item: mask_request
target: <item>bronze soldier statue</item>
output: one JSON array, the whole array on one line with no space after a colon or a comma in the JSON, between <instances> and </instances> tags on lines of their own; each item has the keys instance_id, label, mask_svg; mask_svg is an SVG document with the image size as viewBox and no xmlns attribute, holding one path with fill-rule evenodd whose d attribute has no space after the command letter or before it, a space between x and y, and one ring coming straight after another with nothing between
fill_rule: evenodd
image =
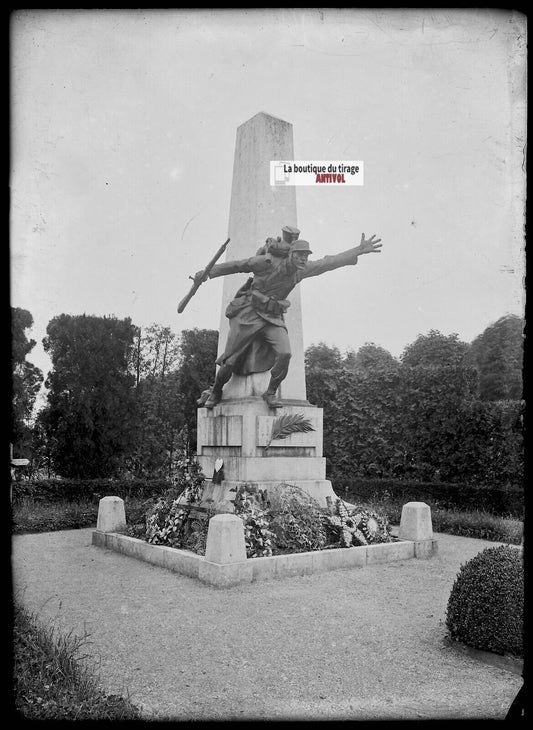
<instances>
[{"instance_id":1,"label":"bronze soldier statue","mask_svg":"<svg viewBox=\"0 0 533 730\"><path fill-rule=\"evenodd\" d=\"M221 401L223 387L233 373L244 375L271 370L271 379L263 397L270 408L281 408L283 404L276 396L276 391L288 372L291 350L284 315L290 305L287 297L297 284L303 280L344 266L356 264L359 256L369 253L379 253L381 248L380 239L375 240L375 233L367 241L363 232L360 245L338 254L326 256L315 261L307 260L311 252L309 241L298 239L299 230L286 225L283 230L283 240L269 238L255 256L214 265L206 276L204 270L196 273L193 281L200 283L206 279L237 273L253 273L252 277L241 287L227 307L225 313L229 320L229 332L224 352L215 362L220 366L210 393L204 405L211 409Z\"/></svg>"}]
</instances>

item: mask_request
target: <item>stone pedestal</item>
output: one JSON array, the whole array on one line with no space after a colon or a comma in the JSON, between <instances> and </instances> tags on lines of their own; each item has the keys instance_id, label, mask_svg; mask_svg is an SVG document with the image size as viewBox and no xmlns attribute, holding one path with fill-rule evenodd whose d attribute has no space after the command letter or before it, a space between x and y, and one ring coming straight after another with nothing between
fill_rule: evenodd
<instances>
[{"instance_id":1,"label":"stone pedestal","mask_svg":"<svg viewBox=\"0 0 533 730\"><path fill-rule=\"evenodd\" d=\"M236 487L245 482L263 489L284 482L303 488L325 508L327 495L335 499L331 484L326 478L326 461L322 454L322 410L305 402L286 403L282 409L270 409L261 397L249 397L236 400L224 399L212 410L202 408L198 409L197 457L204 473L209 480L213 476L216 459L223 459L224 480L218 485L209 482L204 491L203 499L212 499L217 503L223 500L234 500ZM287 414L302 414L311 424L315 430L303 433L294 433L283 439L276 439L269 445L273 425L277 418Z\"/></svg>"}]
</instances>

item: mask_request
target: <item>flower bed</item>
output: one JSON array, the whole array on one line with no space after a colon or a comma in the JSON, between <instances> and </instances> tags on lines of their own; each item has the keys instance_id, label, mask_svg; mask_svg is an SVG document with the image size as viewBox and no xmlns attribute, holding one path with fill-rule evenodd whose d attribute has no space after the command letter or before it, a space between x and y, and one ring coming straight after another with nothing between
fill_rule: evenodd
<instances>
[{"instance_id":1,"label":"flower bed","mask_svg":"<svg viewBox=\"0 0 533 730\"><path fill-rule=\"evenodd\" d=\"M283 483L267 490L261 490L248 484L241 485L237 490L230 509L243 520L247 557L264 557L345 547L362 546L394 541L387 518L373 511L347 504L340 499L328 501L328 509L324 509L303 490L293 485ZM145 535L138 528L125 531L131 536L142 537L152 544L188 550L200 555L205 555L209 519L217 512L217 504L202 500L204 477L196 460L188 456L180 465L180 471L175 485L160 497L147 515Z\"/></svg>"}]
</instances>

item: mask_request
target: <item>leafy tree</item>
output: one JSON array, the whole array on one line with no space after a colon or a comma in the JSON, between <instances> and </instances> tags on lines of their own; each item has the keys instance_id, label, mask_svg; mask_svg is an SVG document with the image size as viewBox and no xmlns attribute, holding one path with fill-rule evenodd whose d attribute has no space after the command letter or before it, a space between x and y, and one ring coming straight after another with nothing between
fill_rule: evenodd
<instances>
[{"instance_id":1,"label":"leafy tree","mask_svg":"<svg viewBox=\"0 0 533 730\"><path fill-rule=\"evenodd\" d=\"M172 478L176 453L180 450L185 434L191 450L196 448L197 400L203 391L211 385L214 377L218 337L217 331L201 329L184 330L179 338L166 327L154 324L142 331L138 330L131 368L136 377L137 431L135 448L127 463L128 470L137 476Z\"/></svg>"},{"instance_id":2,"label":"leafy tree","mask_svg":"<svg viewBox=\"0 0 533 730\"><path fill-rule=\"evenodd\" d=\"M176 371L175 386L180 395L180 404L183 421L187 426L192 450L196 448L197 400L203 391L210 387L213 383L216 369L215 362L217 356L218 338L218 330L194 328L190 330L183 330L180 335L179 346L179 364Z\"/></svg>"},{"instance_id":3,"label":"leafy tree","mask_svg":"<svg viewBox=\"0 0 533 730\"><path fill-rule=\"evenodd\" d=\"M43 343L52 360L52 368L46 383L49 390L45 421L51 452L50 457L55 472L61 476L79 478L109 477L119 474L124 456L132 449L135 423L134 378L128 368L131 362L135 331L130 319L119 320L113 317L77 316L63 314L50 320Z\"/></svg>"},{"instance_id":4,"label":"leafy tree","mask_svg":"<svg viewBox=\"0 0 533 730\"><path fill-rule=\"evenodd\" d=\"M50 479L55 474L52 459L57 447L57 439L50 426L50 407L46 404L37 414L32 430L32 447L31 474L34 478L37 475Z\"/></svg>"},{"instance_id":5,"label":"leafy tree","mask_svg":"<svg viewBox=\"0 0 533 730\"><path fill-rule=\"evenodd\" d=\"M12 410L11 439L14 449L14 455L21 451L21 456L26 456L31 445L31 434L30 421L35 400L43 381L43 375L40 369L25 359L36 344L34 339L28 339L25 331L33 327L33 317L29 311L19 308L11 308L11 324L12 342L11 346L12 362Z\"/></svg>"},{"instance_id":6,"label":"leafy tree","mask_svg":"<svg viewBox=\"0 0 533 730\"><path fill-rule=\"evenodd\" d=\"M340 377L342 372L342 356L340 350L335 347L330 347L321 341L318 345L312 345L305 350L305 366L307 397L310 403L323 408L323 451L326 458L331 460L335 451L334 441L336 432L335 425L337 399L342 396L342 386Z\"/></svg>"},{"instance_id":7,"label":"leafy tree","mask_svg":"<svg viewBox=\"0 0 533 730\"><path fill-rule=\"evenodd\" d=\"M427 335L419 335L415 341L407 346L401 356L402 364L409 366L432 366L436 367L447 366L456 366L462 363L468 350L468 344L460 341L457 334L443 335L437 330L430 330Z\"/></svg>"},{"instance_id":8,"label":"leafy tree","mask_svg":"<svg viewBox=\"0 0 533 730\"><path fill-rule=\"evenodd\" d=\"M163 378L141 380L135 389L136 412L135 446L125 464L126 470L137 477L162 478L170 478L172 456L177 436L184 423L181 408L181 395L176 387L176 372L170 372Z\"/></svg>"},{"instance_id":9,"label":"leafy tree","mask_svg":"<svg viewBox=\"0 0 533 730\"><path fill-rule=\"evenodd\" d=\"M132 358L132 372L135 378L136 425L135 446L126 462L126 470L138 477L169 477L172 460L171 456L176 435L183 424L179 395L175 385L175 374L179 353L175 334L168 328L155 323L143 330L138 327Z\"/></svg>"},{"instance_id":10,"label":"leafy tree","mask_svg":"<svg viewBox=\"0 0 533 730\"><path fill-rule=\"evenodd\" d=\"M520 400L522 396L523 342L524 321L515 315L506 315L485 329L483 333L473 340L468 355L468 360L477 370L479 374L479 380L480 398L485 401L506 400Z\"/></svg>"},{"instance_id":11,"label":"leafy tree","mask_svg":"<svg viewBox=\"0 0 533 730\"><path fill-rule=\"evenodd\" d=\"M162 326L155 323L144 329L138 328L136 334L136 342L132 352L132 366L136 379L137 386L141 380L164 381L165 377L176 368L179 357L179 350L176 336L168 326Z\"/></svg>"},{"instance_id":12,"label":"leafy tree","mask_svg":"<svg viewBox=\"0 0 533 730\"><path fill-rule=\"evenodd\" d=\"M349 351L344 358L343 365L349 370L355 372L365 372L374 373L379 370L386 370L388 369L397 370L400 364L389 351L382 347L373 343L365 343L357 352Z\"/></svg>"},{"instance_id":13,"label":"leafy tree","mask_svg":"<svg viewBox=\"0 0 533 730\"><path fill-rule=\"evenodd\" d=\"M317 406L322 407L336 398L338 390L338 378L342 369L342 356L340 350L336 347L330 347L321 341L318 345L312 345L305 350L305 369L308 400Z\"/></svg>"}]
</instances>

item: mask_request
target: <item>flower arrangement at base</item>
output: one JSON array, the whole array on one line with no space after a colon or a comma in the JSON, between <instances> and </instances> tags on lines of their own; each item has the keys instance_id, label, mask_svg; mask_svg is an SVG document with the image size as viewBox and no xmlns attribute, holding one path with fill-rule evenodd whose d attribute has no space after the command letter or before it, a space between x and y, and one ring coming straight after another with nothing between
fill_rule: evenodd
<instances>
[{"instance_id":1,"label":"flower arrangement at base","mask_svg":"<svg viewBox=\"0 0 533 730\"><path fill-rule=\"evenodd\" d=\"M145 538L148 543L190 550L199 554L205 554L205 550L209 520L213 515L213 511L200 506L205 479L199 464L194 458L187 456L177 462L177 468L173 480L173 487L160 497L147 516Z\"/></svg>"},{"instance_id":2,"label":"flower arrangement at base","mask_svg":"<svg viewBox=\"0 0 533 730\"><path fill-rule=\"evenodd\" d=\"M268 510L265 503L266 496L265 492L245 483L239 487L234 500L235 514L243 520L244 525L245 541L247 558L260 557L268 557L272 555L272 541L273 533L269 528Z\"/></svg>"},{"instance_id":3,"label":"flower arrangement at base","mask_svg":"<svg viewBox=\"0 0 533 730\"><path fill-rule=\"evenodd\" d=\"M178 499L170 501L161 498L156 504L152 512L147 518L146 531L146 541L153 544L166 545L172 547L181 547L182 532L185 521L188 517L190 508L181 504Z\"/></svg>"},{"instance_id":4,"label":"flower arrangement at base","mask_svg":"<svg viewBox=\"0 0 533 730\"><path fill-rule=\"evenodd\" d=\"M324 525L330 541L329 547L337 547L337 541L341 547L348 547L374 544L392 541L390 526L386 517L379 515L375 512L354 506L349 508L344 501L338 498L334 505L328 502L329 514L324 515Z\"/></svg>"},{"instance_id":5,"label":"flower arrangement at base","mask_svg":"<svg viewBox=\"0 0 533 730\"><path fill-rule=\"evenodd\" d=\"M322 519L322 511L317 501L301 488L286 483L282 483L268 490L270 522L270 527L274 534L274 553L303 552L323 549L327 541Z\"/></svg>"},{"instance_id":6,"label":"flower arrangement at base","mask_svg":"<svg viewBox=\"0 0 533 730\"><path fill-rule=\"evenodd\" d=\"M374 544L393 541L387 519L375 512L351 505L338 498L334 502L328 498L328 509L324 509L304 490L294 485L283 483L262 489L250 484L242 484L236 489L233 504L235 514L243 520L247 558ZM215 513L214 506L202 501L204 477L196 460L188 457L183 459L173 487L158 500L147 517L145 538L147 542L191 551L205 556L209 520Z\"/></svg>"},{"instance_id":7,"label":"flower arrangement at base","mask_svg":"<svg viewBox=\"0 0 533 730\"><path fill-rule=\"evenodd\" d=\"M393 541L387 519L375 512L347 504L340 499L330 504L329 510L325 510L304 490L294 485L283 483L262 490L248 483L237 488L234 502L235 512L244 521L247 557L255 557L311 551L342 547L349 547Z\"/></svg>"},{"instance_id":8,"label":"flower arrangement at base","mask_svg":"<svg viewBox=\"0 0 533 730\"><path fill-rule=\"evenodd\" d=\"M175 462L175 470L172 477L172 483L174 490L179 491L181 500L188 503L193 503L200 502L205 484L205 477L197 460L190 455L186 455Z\"/></svg>"}]
</instances>

